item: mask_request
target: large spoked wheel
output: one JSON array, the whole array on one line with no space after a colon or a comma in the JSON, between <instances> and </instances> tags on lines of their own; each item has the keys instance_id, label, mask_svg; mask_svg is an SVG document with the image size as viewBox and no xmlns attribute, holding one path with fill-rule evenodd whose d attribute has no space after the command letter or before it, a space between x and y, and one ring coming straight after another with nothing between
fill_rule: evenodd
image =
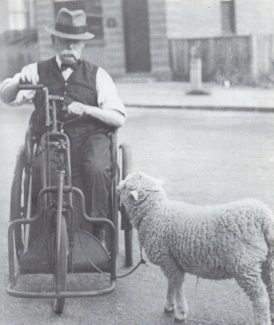
<instances>
[{"instance_id":1,"label":"large spoked wheel","mask_svg":"<svg viewBox=\"0 0 274 325\"><path fill-rule=\"evenodd\" d=\"M25 151L23 146L19 151L17 158L11 189L10 212L10 222L19 219L26 218L26 214L30 212L26 211L29 207L27 205L27 195L29 183L29 174L26 167ZM15 238L15 250L18 262L19 262L25 248L24 247L26 244L26 226L17 225L15 228L14 234Z\"/></svg>"},{"instance_id":2,"label":"large spoked wheel","mask_svg":"<svg viewBox=\"0 0 274 325\"><path fill-rule=\"evenodd\" d=\"M64 292L66 289L66 279L68 263L67 260L68 256L67 251L68 253L68 236L67 232L66 219L62 214L61 218L60 229L59 235L57 229L56 242L55 268L54 273L54 285L56 293ZM65 302L65 297L55 298L53 308L56 314L61 314L63 310Z\"/></svg>"},{"instance_id":3,"label":"large spoked wheel","mask_svg":"<svg viewBox=\"0 0 274 325\"><path fill-rule=\"evenodd\" d=\"M126 214L126 212L123 206L120 207L122 229L124 230L125 246L125 265L128 267L132 266L133 262L133 252L132 243L133 239L132 226ZM129 145L125 144L121 144L119 148L121 152L121 166L120 179L122 180L126 178L128 174L132 173L132 160L131 149Z\"/></svg>"}]
</instances>

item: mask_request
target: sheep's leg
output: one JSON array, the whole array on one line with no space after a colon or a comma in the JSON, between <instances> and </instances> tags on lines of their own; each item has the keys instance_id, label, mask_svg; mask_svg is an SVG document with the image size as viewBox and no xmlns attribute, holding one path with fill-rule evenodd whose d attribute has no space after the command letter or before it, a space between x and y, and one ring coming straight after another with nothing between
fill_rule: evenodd
<instances>
[{"instance_id":1,"label":"sheep's leg","mask_svg":"<svg viewBox=\"0 0 274 325\"><path fill-rule=\"evenodd\" d=\"M181 274L175 279L173 278L169 278L168 281L167 298L165 308L165 313L169 314L170 313L174 312L174 318L176 322L181 322L185 320L187 315L188 307L186 299L183 290L183 284L184 276L185 275Z\"/></svg>"},{"instance_id":2,"label":"sheep's leg","mask_svg":"<svg viewBox=\"0 0 274 325\"><path fill-rule=\"evenodd\" d=\"M269 299L267 291L265 286L261 278L261 274L255 271L251 275L251 269L247 266L248 271L248 275L235 278L237 281L249 297L252 303L253 307L255 322L256 325L271 325L269 306Z\"/></svg>"},{"instance_id":3,"label":"sheep's leg","mask_svg":"<svg viewBox=\"0 0 274 325\"><path fill-rule=\"evenodd\" d=\"M183 282L184 278L183 276L181 280L177 279L176 290L176 299L177 305L175 310L174 317L175 321L180 322L185 320L187 316L188 308L187 300L186 299L184 293L183 286Z\"/></svg>"},{"instance_id":4,"label":"sheep's leg","mask_svg":"<svg viewBox=\"0 0 274 325\"><path fill-rule=\"evenodd\" d=\"M266 262L262 264L262 278L266 286L269 297L270 303L270 312L271 316L272 324L274 324L274 259L272 258L273 254L270 255L272 256L268 256L268 258Z\"/></svg>"},{"instance_id":5,"label":"sheep's leg","mask_svg":"<svg viewBox=\"0 0 274 325\"><path fill-rule=\"evenodd\" d=\"M180 322L185 320L187 315L187 303L183 293L182 287L184 278L184 273L182 269L178 266L177 262L168 256L166 256L166 259L163 259L164 261L161 266L161 268L168 280L167 298L165 308L165 313L170 313L174 310L174 318L176 322Z\"/></svg>"},{"instance_id":6,"label":"sheep's leg","mask_svg":"<svg viewBox=\"0 0 274 325\"><path fill-rule=\"evenodd\" d=\"M174 312L175 302L176 287L174 282L173 280L168 278L168 286L167 291L166 302L164 310L166 314L169 314Z\"/></svg>"}]
</instances>

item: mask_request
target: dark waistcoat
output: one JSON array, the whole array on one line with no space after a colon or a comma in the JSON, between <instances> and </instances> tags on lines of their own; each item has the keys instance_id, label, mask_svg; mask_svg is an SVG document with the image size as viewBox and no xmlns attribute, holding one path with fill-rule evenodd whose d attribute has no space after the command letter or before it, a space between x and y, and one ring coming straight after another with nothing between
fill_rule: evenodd
<instances>
[{"instance_id":1,"label":"dark waistcoat","mask_svg":"<svg viewBox=\"0 0 274 325\"><path fill-rule=\"evenodd\" d=\"M67 81L65 81L54 57L53 58L38 63L39 83L49 88L49 94L54 95L58 95L64 97L64 106L68 105L74 101L80 102L87 105L98 106L97 100L96 79L96 75L98 67L84 60L80 62ZM81 129L86 132L87 130L94 131L104 131L108 132L110 128L103 123L89 116L78 117L77 115L72 114L68 114L63 110L61 105L58 105L57 112L57 120L64 124L64 128L66 132L73 134L76 132L81 132ZM43 102L41 99L41 95L37 92L33 101L35 106L35 110L32 115L30 121L32 132L39 138L45 131L45 115Z\"/></svg>"}]
</instances>

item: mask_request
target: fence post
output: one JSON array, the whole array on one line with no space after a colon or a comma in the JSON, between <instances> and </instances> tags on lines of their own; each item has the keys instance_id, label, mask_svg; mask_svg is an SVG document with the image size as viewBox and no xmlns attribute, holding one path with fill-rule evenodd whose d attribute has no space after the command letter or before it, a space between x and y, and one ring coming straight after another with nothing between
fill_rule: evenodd
<instances>
[{"instance_id":1,"label":"fence post","mask_svg":"<svg viewBox=\"0 0 274 325\"><path fill-rule=\"evenodd\" d=\"M252 78L253 80L257 80L258 74L258 49L257 44L258 46L258 41L257 36L253 34L253 35L250 36L250 43L251 61L251 70Z\"/></svg>"}]
</instances>

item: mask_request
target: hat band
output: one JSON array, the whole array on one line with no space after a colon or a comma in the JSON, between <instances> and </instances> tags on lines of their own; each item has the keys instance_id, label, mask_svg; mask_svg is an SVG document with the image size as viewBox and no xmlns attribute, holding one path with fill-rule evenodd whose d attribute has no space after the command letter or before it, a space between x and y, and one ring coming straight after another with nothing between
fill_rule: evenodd
<instances>
[{"instance_id":1,"label":"hat band","mask_svg":"<svg viewBox=\"0 0 274 325\"><path fill-rule=\"evenodd\" d=\"M73 34L77 35L79 34L83 34L87 32L87 27L86 25L82 26L70 26L57 23L55 25L55 30L61 32L69 34Z\"/></svg>"}]
</instances>

